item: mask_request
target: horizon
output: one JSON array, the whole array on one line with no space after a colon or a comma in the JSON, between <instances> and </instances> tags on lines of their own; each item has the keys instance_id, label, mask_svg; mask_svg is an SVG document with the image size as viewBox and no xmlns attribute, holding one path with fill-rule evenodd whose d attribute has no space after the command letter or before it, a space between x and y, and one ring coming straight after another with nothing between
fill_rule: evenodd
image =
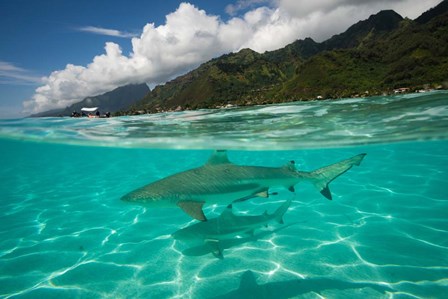
<instances>
[{"instance_id":1,"label":"horizon","mask_svg":"<svg viewBox=\"0 0 448 299\"><path fill-rule=\"evenodd\" d=\"M114 3L105 8L101 6L107 2L99 1L92 5L86 1L42 5L25 0L0 4L0 11L4 12L1 29L6 41L0 49L0 118L23 117L37 112L66 107L87 97L98 95L128 84L146 83L152 88L156 85L164 83L195 68L200 64L226 53L236 52L246 47L261 53L281 48L297 40L309 37L320 42L344 31L354 24L382 10L392 9L402 16L414 19L442 1L433 0L422 3L415 0L400 0L389 3L385 1L364 1L360 4L355 1L345 0L336 1L330 4L319 1L308 6L305 1L269 0L222 1L218 4L199 0L184 2L176 1L170 2L156 1L149 4L142 1L132 7L155 6L156 10L134 9L125 4ZM110 19L111 14L124 11L130 14ZM28 18L33 27L21 24L22 18ZM104 9L88 10L96 5ZM24 47L24 42L31 41L30 47ZM44 15L33 15L40 10ZM23 4L29 4L24 10ZM322 27L322 20L326 21Z\"/></svg>"}]
</instances>

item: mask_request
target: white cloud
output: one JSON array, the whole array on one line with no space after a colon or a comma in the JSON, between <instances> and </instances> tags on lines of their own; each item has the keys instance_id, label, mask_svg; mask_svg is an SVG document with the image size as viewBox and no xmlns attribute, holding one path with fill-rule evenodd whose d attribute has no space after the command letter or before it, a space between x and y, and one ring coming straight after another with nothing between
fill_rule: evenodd
<instances>
[{"instance_id":1,"label":"white cloud","mask_svg":"<svg viewBox=\"0 0 448 299\"><path fill-rule=\"evenodd\" d=\"M45 78L45 84L37 89L32 99L23 103L25 110L32 113L67 106L89 96L100 94L126 84L147 82L152 85L165 82L169 79L181 74L218 55L230 52L238 48L241 42L221 38L221 30L223 23L217 16L206 15L206 12L186 3L182 3L176 11L166 16L166 24L157 27L153 24L147 24L143 29L141 36L137 38L132 38L132 52L129 56L123 54L119 45L111 42L106 43L104 54L94 57L92 62L86 66L67 65L64 70L55 71ZM232 38L236 35L229 32L228 37Z\"/></svg>"},{"instance_id":2,"label":"white cloud","mask_svg":"<svg viewBox=\"0 0 448 299\"><path fill-rule=\"evenodd\" d=\"M41 77L34 75L31 71L18 67L11 63L3 61L0 61L0 84L28 85L30 84L34 85L38 84L42 84L43 80Z\"/></svg>"},{"instance_id":3,"label":"white cloud","mask_svg":"<svg viewBox=\"0 0 448 299\"><path fill-rule=\"evenodd\" d=\"M263 4L268 4L273 1L271 0L237 0L235 4L230 4L226 6L225 10L229 15L233 16L242 11L255 6L259 6Z\"/></svg>"},{"instance_id":4,"label":"white cloud","mask_svg":"<svg viewBox=\"0 0 448 299\"><path fill-rule=\"evenodd\" d=\"M96 34L101 35L103 35L116 37L129 38L135 37L138 35L133 33L123 32L118 30L92 26L84 26L86 27L81 27L77 29L80 31Z\"/></svg>"},{"instance_id":5,"label":"white cloud","mask_svg":"<svg viewBox=\"0 0 448 299\"><path fill-rule=\"evenodd\" d=\"M241 0L236 2L233 12L250 7L256 3L265 3L270 5L251 9L240 17L234 17L225 22L217 16L210 15L188 3L181 3L176 11L167 15L165 24L158 26L147 24L143 29L141 36L132 38L132 53L124 56L118 43L107 42L105 46L105 53L94 57L91 63L86 66L76 66L69 63L64 70L55 71L44 79L44 85L38 88L31 100L24 102L26 112L37 112L53 108L64 107L89 96L100 94L126 84L145 82L152 86L166 81L196 67L200 64L222 54L247 48L260 52L281 48L299 38L311 37L320 41L345 30L352 24L384 9L394 9L400 14L414 18L424 11L437 4L440 0L378 0L312 0ZM92 32L120 36L120 31L103 31L108 29L90 27Z\"/></svg>"},{"instance_id":6,"label":"white cloud","mask_svg":"<svg viewBox=\"0 0 448 299\"><path fill-rule=\"evenodd\" d=\"M5 71L5 72L9 71L16 72L20 72L24 71L24 69L16 66L11 63L3 61L0 61L0 71Z\"/></svg>"}]
</instances>

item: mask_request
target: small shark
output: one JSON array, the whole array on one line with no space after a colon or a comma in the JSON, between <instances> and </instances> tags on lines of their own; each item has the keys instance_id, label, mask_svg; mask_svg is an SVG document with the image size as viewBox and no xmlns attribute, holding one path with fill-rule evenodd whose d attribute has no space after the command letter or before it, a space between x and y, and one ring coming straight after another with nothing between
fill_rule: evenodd
<instances>
[{"instance_id":1,"label":"small shark","mask_svg":"<svg viewBox=\"0 0 448 299\"><path fill-rule=\"evenodd\" d=\"M296 170L294 160L282 167L269 167L236 165L230 162L227 156L227 151L219 150L213 153L206 164L200 167L175 174L144 186L125 195L120 199L124 201L161 207L179 207L191 217L201 221L207 221L202 209L204 203L215 203L228 205L233 202L246 200L255 197L268 197L268 189L273 186L284 186L294 193L294 186L301 181L310 181L327 198L331 200L331 193L328 187L329 183L355 165L359 165L366 154L361 154L328 166L309 172Z\"/></svg>"},{"instance_id":2,"label":"small shark","mask_svg":"<svg viewBox=\"0 0 448 299\"><path fill-rule=\"evenodd\" d=\"M276 233L292 225L298 224L300 222L295 222L297 223L293 223L279 227L273 230L266 230L258 232L252 235L245 236L237 238L237 237L229 239L223 239L218 241L208 240L204 240L202 244L191 247L186 249L182 251L182 254L188 256L201 256L211 254L215 257L219 259L223 259L224 257L223 253L225 249L227 249L241 245L250 242L254 242L269 235Z\"/></svg>"},{"instance_id":3,"label":"small shark","mask_svg":"<svg viewBox=\"0 0 448 299\"><path fill-rule=\"evenodd\" d=\"M234 215L231 204L222 212L220 216L210 219L205 222L199 222L177 231L172 234L173 238L180 241L185 241L191 244L200 244L187 249L181 253L188 256L197 256L204 255L211 253L219 259L223 259L223 251L228 248L237 246L247 242L258 240L260 238L278 231L291 225L283 226L272 231L264 231L254 234L255 230L263 226L267 226L269 222L274 221L283 224L283 216L289 208L292 200L288 199L271 214L266 213L256 216L244 216Z\"/></svg>"},{"instance_id":4,"label":"small shark","mask_svg":"<svg viewBox=\"0 0 448 299\"><path fill-rule=\"evenodd\" d=\"M230 205L222 212L220 216L207 220L209 221L196 223L192 225L179 230L172 234L172 237L177 240L188 241L198 240L207 243L217 250L221 255L220 241L247 234L252 235L254 234L254 230L263 226L274 220L282 224L283 222L283 216L288 209L291 203L291 199L289 199L279 207L276 211L269 215L266 210L264 214L257 216L239 216L234 214Z\"/></svg>"}]
</instances>

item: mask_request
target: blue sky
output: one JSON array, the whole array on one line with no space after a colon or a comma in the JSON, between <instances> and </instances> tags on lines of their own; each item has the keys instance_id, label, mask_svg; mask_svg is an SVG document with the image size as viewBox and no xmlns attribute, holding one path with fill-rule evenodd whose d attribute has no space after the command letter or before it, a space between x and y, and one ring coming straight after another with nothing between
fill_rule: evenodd
<instances>
[{"instance_id":1,"label":"blue sky","mask_svg":"<svg viewBox=\"0 0 448 299\"><path fill-rule=\"evenodd\" d=\"M0 46L0 117L14 117L58 107L64 107L85 97L102 93L124 84L145 82L152 86L163 83L172 78L194 68L211 58L246 47L262 52L282 47L298 38L311 37L319 41L341 32L357 21L383 9L394 9L403 16L414 18L437 4L441 0L390 0L386 1L324 0L307 1L303 0L193 0L186 2L167 0L144 1L62 0L0 0L0 31L2 38Z\"/></svg>"},{"instance_id":2,"label":"blue sky","mask_svg":"<svg viewBox=\"0 0 448 299\"><path fill-rule=\"evenodd\" d=\"M147 1L133 0L130 4L126 1L90 0L45 0L41 1L29 0L0 0L0 32L2 39L0 46L0 62L8 63L20 69L19 74L31 78L11 78L0 75L0 117L16 116L21 115L23 101L32 97L36 88L41 85L39 79L44 76L48 76L52 71L64 69L67 64L88 65L94 56L102 53L106 42L111 41L118 43L128 54L131 50L131 45L129 39L85 32L79 30L79 28L90 26L115 29L130 33L139 34L146 23L153 22L158 25L163 24L168 13L176 10L180 2L171 0L157 1ZM221 14L224 10L229 1L204 1L193 1L211 13Z\"/></svg>"}]
</instances>

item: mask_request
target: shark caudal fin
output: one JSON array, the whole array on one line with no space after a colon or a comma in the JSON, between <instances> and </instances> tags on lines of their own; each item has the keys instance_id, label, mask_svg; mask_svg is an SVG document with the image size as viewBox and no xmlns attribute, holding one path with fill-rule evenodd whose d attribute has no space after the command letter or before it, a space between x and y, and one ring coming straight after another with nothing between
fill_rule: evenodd
<instances>
[{"instance_id":1,"label":"shark caudal fin","mask_svg":"<svg viewBox=\"0 0 448 299\"><path fill-rule=\"evenodd\" d=\"M323 167L309 173L309 177L311 181L320 192L324 196L331 201L332 196L328 186L333 180L347 171L355 165L359 166L366 154L364 153L342 161L336 163L325 167Z\"/></svg>"}]
</instances>

